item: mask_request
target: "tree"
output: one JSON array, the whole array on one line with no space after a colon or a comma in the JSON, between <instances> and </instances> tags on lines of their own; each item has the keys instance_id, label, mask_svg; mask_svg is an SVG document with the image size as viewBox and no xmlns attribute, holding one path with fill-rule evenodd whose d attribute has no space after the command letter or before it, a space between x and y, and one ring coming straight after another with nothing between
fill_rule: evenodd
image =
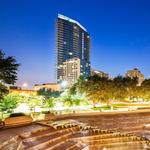
<instances>
[{"instance_id":1,"label":"tree","mask_svg":"<svg viewBox=\"0 0 150 150\"><path fill-rule=\"evenodd\" d=\"M39 106L42 106L42 99L38 98L40 97L34 96L33 95L28 97L26 102L27 104L30 108L32 110L35 112L35 107L37 106L41 107Z\"/></svg>"},{"instance_id":2,"label":"tree","mask_svg":"<svg viewBox=\"0 0 150 150\"><path fill-rule=\"evenodd\" d=\"M69 94L67 97L66 95L63 99L64 104L69 107L75 106L74 105L74 99L72 99L72 98Z\"/></svg>"},{"instance_id":3,"label":"tree","mask_svg":"<svg viewBox=\"0 0 150 150\"><path fill-rule=\"evenodd\" d=\"M46 100L45 105L48 109L49 108L50 111L55 105L55 101L54 98L50 98Z\"/></svg>"},{"instance_id":4,"label":"tree","mask_svg":"<svg viewBox=\"0 0 150 150\"><path fill-rule=\"evenodd\" d=\"M77 88L77 83L74 83L69 89L68 93L69 95L73 95L77 94L77 90L76 92Z\"/></svg>"},{"instance_id":5,"label":"tree","mask_svg":"<svg viewBox=\"0 0 150 150\"><path fill-rule=\"evenodd\" d=\"M17 73L19 65L16 61L16 59L14 57L10 56L6 57L4 52L1 49L0 52L0 99L1 101L3 97L8 91L5 85L6 84L14 84L16 82L17 78Z\"/></svg>"},{"instance_id":6,"label":"tree","mask_svg":"<svg viewBox=\"0 0 150 150\"><path fill-rule=\"evenodd\" d=\"M53 91L50 89L43 88L37 91L37 95L41 95L42 96L46 99L52 98L56 98L60 96L61 92L57 91Z\"/></svg>"},{"instance_id":7,"label":"tree","mask_svg":"<svg viewBox=\"0 0 150 150\"><path fill-rule=\"evenodd\" d=\"M123 101L127 96L127 87L125 86L125 82L123 81L125 81L123 77L122 76L118 76L114 78L113 81L113 85L114 89L113 92L114 94L113 95L114 99L121 101Z\"/></svg>"},{"instance_id":8,"label":"tree","mask_svg":"<svg viewBox=\"0 0 150 150\"><path fill-rule=\"evenodd\" d=\"M140 88L139 89L139 97L146 100L150 100L150 79L147 79L142 82L144 83L142 83Z\"/></svg>"},{"instance_id":9,"label":"tree","mask_svg":"<svg viewBox=\"0 0 150 150\"><path fill-rule=\"evenodd\" d=\"M124 83L127 89L127 93L128 91L127 96L129 99L129 100L133 100L134 98L138 97L138 78L134 77L136 78L125 77L124 79Z\"/></svg>"},{"instance_id":10,"label":"tree","mask_svg":"<svg viewBox=\"0 0 150 150\"><path fill-rule=\"evenodd\" d=\"M118 76L114 78L113 81L113 88L114 86L113 91L114 99L122 101L125 101L126 98L129 98L129 100L134 99L132 98L136 97L137 83L138 83L137 78L132 78L134 79L127 77Z\"/></svg>"},{"instance_id":11,"label":"tree","mask_svg":"<svg viewBox=\"0 0 150 150\"><path fill-rule=\"evenodd\" d=\"M146 79L142 84L141 86L138 86L138 80L137 78L133 78L118 76L113 79L103 78L105 77L100 77L97 75L93 75L95 76L91 76L86 79L79 78L79 80L71 87L69 91L70 95L74 94L73 95L78 93L85 94L89 101L92 101L94 108L95 106L95 104L101 102L101 103L105 103L108 105L113 100L129 102L131 102L131 100L134 100L140 98L147 100L150 100L150 79Z\"/></svg>"},{"instance_id":12,"label":"tree","mask_svg":"<svg viewBox=\"0 0 150 150\"><path fill-rule=\"evenodd\" d=\"M85 94L88 98L93 103L93 107L95 107L95 104L99 102L106 103L108 104L112 94L111 93L112 83L111 85L111 80L107 79L109 78L100 77L97 75L93 75L95 76L90 76L90 77L84 80L83 79L79 79L79 81L77 83L76 87L76 91L80 92L81 93L85 93Z\"/></svg>"},{"instance_id":13,"label":"tree","mask_svg":"<svg viewBox=\"0 0 150 150\"><path fill-rule=\"evenodd\" d=\"M15 109L16 108L18 103L18 99L14 97L11 95L7 95L6 97L5 95L2 101L0 101L0 111L2 115L2 119L3 117L3 113L6 112L8 113L9 111L9 113L13 111L13 109Z\"/></svg>"},{"instance_id":14,"label":"tree","mask_svg":"<svg viewBox=\"0 0 150 150\"><path fill-rule=\"evenodd\" d=\"M1 50L0 51L0 79L2 83L9 84L14 84L16 82L17 78L17 73L19 65L16 61L16 59L15 58L11 56L5 57L5 53Z\"/></svg>"},{"instance_id":15,"label":"tree","mask_svg":"<svg viewBox=\"0 0 150 150\"><path fill-rule=\"evenodd\" d=\"M100 102L101 103L105 103L108 105L113 100L125 101L126 98L132 99L136 97L137 95L137 79L135 78L132 79L127 77L118 76L116 77L112 80L105 77L101 77L97 75L92 75L94 76L91 76L86 79L79 78L79 80L70 88L69 92L73 94L78 92L82 93L86 93L85 94L90 101L92 101L94 108L95 106L95 104Z\"/></svg>"},{"instance_id":16,"label":"tree","mask_svg":"<svg viewBox=\"0 0 150 150\"><path fill-rule=\"evenodd\" d=\"M8 90L6 86L4 86L1 82L0 85L0 102L7 93L8 95Z\"/></svg>"}]
</instances>

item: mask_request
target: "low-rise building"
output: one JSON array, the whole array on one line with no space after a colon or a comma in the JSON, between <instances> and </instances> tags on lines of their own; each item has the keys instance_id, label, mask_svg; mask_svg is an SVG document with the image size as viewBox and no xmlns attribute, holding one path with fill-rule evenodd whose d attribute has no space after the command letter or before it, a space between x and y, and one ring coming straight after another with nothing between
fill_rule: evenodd
<instances>
[{"instance_id":1,"label":"low-rise building","mask_svg":"<svg viewBox=\"0 0 150 150\"><path fill-rule=\"evenodd\" d=\"M26 95L36 95L38 93L34 90L24 89L9 89L9 93L17 94Z\"/></svg>"},{"instance_id":2,"label":"low-rise building","mask_svg":"<svg viewBox=\"0 0 150 150\"><path fill-rule=\"evenodd\" d=\"M60 84L56 83L46 83L42 84L35 84L33 88L34 88L35 91L37 91L44 88L47 89L49 89L53 91L61 91L61 87Z\"/></svg>"},{"instance_id":3,"label":"low-rise building","mask_svg":"<svg viewBox=\"0 0 150 150\"><path fill-rule=\"evenodd\" d=\"M109 74L106 73L102 71L94 69L92 69L91 72L91 76L98 75L100 77L102 77L109 78Z\"/></svg>"},{"instance_id":4,"label":"low-rise building","mask_svg":"<svg viewBox=\"0 0 150 150\"><path fill-rule=\"evenodd\" d=\"M135 68L132 70L127 71L126 76L126 77L135 78L135 76L138 80L138 83L139 87L144 80L144 76L139 69Z\"/></svg>"}]
</instances>

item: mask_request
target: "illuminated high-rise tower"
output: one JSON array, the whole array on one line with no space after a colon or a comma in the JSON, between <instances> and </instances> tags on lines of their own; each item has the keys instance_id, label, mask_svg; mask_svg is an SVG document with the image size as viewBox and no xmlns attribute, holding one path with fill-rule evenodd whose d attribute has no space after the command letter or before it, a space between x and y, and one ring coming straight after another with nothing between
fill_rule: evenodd
<instances>
[{"instance_id":1,"label":"illuminated high-rise tower","mask_svg":"<svg viewBox=\"0 0 150 150\"><path fill-rule=\"evenodd\" d=\"M78 22L65 16L58 14L58 16L56 26L57 30L56 34L57 40L57 82L60 82L64 80L63 77L64 76L63 72L63 63L71 59L76 58L80 59L80 75L84 76L82 77L86 77L90 76L90 38L89 34L85 28Z\"/></svg>"}]
</instances>

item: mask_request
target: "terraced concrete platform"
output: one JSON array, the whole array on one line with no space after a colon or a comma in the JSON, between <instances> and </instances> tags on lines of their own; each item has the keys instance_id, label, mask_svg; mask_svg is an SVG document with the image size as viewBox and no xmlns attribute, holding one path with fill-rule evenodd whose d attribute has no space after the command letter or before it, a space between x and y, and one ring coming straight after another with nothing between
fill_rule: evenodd
<instances>
[{"instance_id":1,"label":"terraced concrete platform","mask_svg":"<svg viewBox=\"0 0 150 150\"><path fill-rule=\"evenodd\" d=\"M141 150L146 149L146 150L150 149L150 144L149 140L145 135L149 133L149 125L145 126L145 124L149 124L149 120L150 114L146 113L147 114L120 114L115 116L111 115L93 116L94 117L89 116L87 117L83 116L77 117L72 117L73 119L67 118L69 117L58 119L55 121L43 121L32 124L27 126L19 127L8 129L0 130L0 150L135 150ZM103 120L106 124L106 128L104 125Z\"/></svg>"}]
</instances>

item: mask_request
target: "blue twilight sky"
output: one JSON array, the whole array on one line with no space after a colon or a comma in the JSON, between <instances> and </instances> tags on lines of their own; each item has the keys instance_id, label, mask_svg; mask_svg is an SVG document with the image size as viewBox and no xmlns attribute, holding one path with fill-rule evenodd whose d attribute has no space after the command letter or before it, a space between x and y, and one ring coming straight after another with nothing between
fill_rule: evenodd
<instances>
[{"instance_id":1,"label":"blue twilight sky","mask_svg":"<svg viewBox=\"0 0 150 150\"><path fill-rule=\"evenodd\" d=\"M150 77L150 0L0 0L0 48L4 49L6 54L15 56L17 60L21 65L19 75L18 85L20 85L24 82L27 82L31 85L35 83L54 82L55 74L54 76L55 52L55 22L58 12L78 21L87 29L91 36L91 61L92 67L109 73L112 77L119 74L123 75L127 70L132 68L137 67L144 73L146 77Z\"/></svg>"}]
</instances>

